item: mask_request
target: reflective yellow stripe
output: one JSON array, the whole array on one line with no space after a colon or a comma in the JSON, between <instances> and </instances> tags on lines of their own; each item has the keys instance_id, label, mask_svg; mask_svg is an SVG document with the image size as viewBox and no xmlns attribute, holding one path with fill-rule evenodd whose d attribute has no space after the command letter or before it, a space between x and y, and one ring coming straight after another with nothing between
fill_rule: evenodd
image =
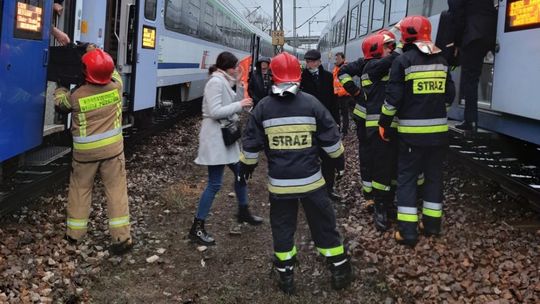
<instances>
[{"instance_id":1,"label":"reflective yellow stripe","mask_svg":"<svg viewBox=\"0 0 540 304\"><path fill-rule=\"evenodd\" d=\"M366 122L366 127L378 127L378 120L369 120L367 121Z\"/></svg>"},{"instance_id":2,"label":"reflective yellow stripe","mask_svg":"<svg viewBox=\"0 0 540 304\"><path fill-rule=\"evenodd\" d=\"M373 84L371 80L369 79L365 79L361 81L361 84L363 87L368 86Z\"/></svg>"},{"instance_id":3,"label":"reflective yellow stripe","mask_svg":"<svg viewBox=\"0 0 540 304\"><path fill-rule=\"evenodd\" d=\"M62 93L56 96L56 100L59 100L62 106L63 106L68 110L72 108L67 96L65 93Z\"/></svg>"},{"instance_id":4,"label":"reflective yellow stripe","mask_svg":"<svg viewBox=\"0 0 540 304\"><path fill-rule=\"evenodd\" d=\"M123 82L121 76L116 69L115 69L112 75L112 78L113 80L121 85L123 85Z\"/></svg>"},{"instance_id":5,"label":"reflective yellow stripe","mask_svg":"<svg viewBox=\"0 0 540 304\"><path fill-rule=\"evenodd\" d=\"M389 75L387 75L383 77L382 76L381 81L388 81L389 79Z\"/></svg>"},{"instance_id":6,"label":"reflective yellow stripe","mask_svg":"<svg viewBox=\"0 0 540 304\"><path fill-rule=\"evenodd\" d=\"M339 81L342 85L350 81L353 81L352 77L348 76L346 76L340 79L339 80Z\"/></svg>"},{"instance_id":7,"label":"reflective yellow stripe","mask_svg":"<svg viewBox=\"0 0 540 304\"><path fill-rule=\"evenodd\" d=\"M344 152L344 148L343 144L340 144L340 147L336 151L329 153L328 154L330 158L337 158L343 154Z\"/></svg>"},{"instance_id":8,"label":"reflective yellow stripe","mask_svg":"<svg viewBox=\"0 0 540 304\"><path fill-rule=\"evenodd\" d=\"M344 247L345 246L341 245L333 248L321 248L317 247L317 249L323 256L327 257L331 257L340 255L344 253Z\"/></svg>"},{"instance_id":9,"label":"reflective yellow stripe","mask_svg":"<svg viewBox=\"0 0 540 304\"><path fill-rule=\"evenodd\" d=\"M265 128L265 134L287 133L294 132L315 132L316 130L316 125L310 124L299 124L297 125L288 125L276 126Z\"/></svg>"},{"instance_id":10,"label":"reflective yellow stripe","mask_svg":"<svg viewBox=\"0 0 540 304\"><path fill-rule=\"evenodd\" d=\"M417 180L417 186L421 186L425 183L425 179L423 177L419 177Z\"/></svg>"},{"instance_id":11,"label":"reflective yellow stripe","mask_svg":"<svg viewBox=\"0 0 540 304\"><path fill-rule=\"evenodd\" d=\"M243 151L240 155L240 161L245 164L250 165L252 165L257 164L258 160L258 158L246 158L246 157Z\"/></svg>"},{"instance_id":12,"label":"reflective yellow stripe","mask_svg":"<svg viewBox=\"0 0 540 304\"><path fill-rule=\"evenodd\" d=\"M68 218L67 221L67 225L68 229L75 230L82 230L87 229L87 225L88 221L87 219L82 219Z\"/></svg>"},{"instance_id":13,"label":"reflective yellow stripe","mask_svg":"<svg viewBox=\"0 0 540 304\"><path fill-rule=\"evenodd\" d=\"M398 125L398 132L400 133L421 134L436 133L447 132L448 130L448 125L428 126L404 126Z\"/></svg>"},{"instance_id":14,"label":"reflective yellow stripe","mask_svg":"<svg viewBox=\"0 0 540 304\"><path fill-rule=\"evenodd\" d=\"M375 189L382 191L390 191L390 188L392 187L376 182L377 181L372 181L372 187Z\"/></svg>"},{"instance_id":15,"label":"reflective yellow stripe","mask_svg":"<svg viewBox=\"0 0 540 304\"><path fill-rule=\"evenodd\" d=\"M384 104L381 109L382 114L389 116L393 116L395 115L397 111L396 109L392 110L388 109Z\"/></svg>"},{"instance_id":16,"label":"reflective yellow stripe","mask_svg":"<svg viewBox=\"0 0 540 304\"><path fill-rule=\"evenodd\" d=\"M424 71L422 72L414 72L410 73L405 76L405 81L412 80L412 79L431 78L442 78L446 79L447 75L447 72L443 71Z\"/></svg>"},{"instance_id":17,"label":"reflective yellow stripe","mask_svg":"<svg viewBox=\"0 0 540 304\"><path fill-rule=\"evenodd\" d=\"M78 114L79 124L79 136L82 137L86 137L87 135L87 130L86 132L87 127L87 123L85 113L80 113Z\"/></svg>"},{"instance_id":18,"label":"reflective yellow stripe","mask_svg":"<svg viewBox=\"0 0 540 304\"><path fill-rule=\"evenodd\" d=\"M362 190L367 193L371 193L373 189L372 187L364 186L362 186Z\"/></svg>"},{"instance_id":19,"label":"reflective yellow stripe","mask_svg":"<svg viewBox=\"0 0 540 304\"><path fill-rule=\"evenodd\" d=\"M104 139L89 143L74 143L74 149L79 150L88 150L103 147L117 142L122 140L122 133L121 133L114 136Z\"/></svg>"},{"instance_id":20,"label":"reflective yellow stripe","mask_svg":"<svg viewBox=\"0 0 540 304\"><path fill-rule=\"evenodd\" d=\"M79 103L81 112L86 112L98 109L115 103L120 102L119 90L115 89L113 90L98 94L82 98L79 99Z\"/></svg>"},{"instance_id":21,"label":"reflective yellow stripe","mask_svg":"<svg viewBox=\"0 0 540 304\"><path fill-rule=\"evenodd\" d=\"M297 251L296 246L293 246L292 250L291 250L287 252L275 252L276 257L281 261L284 261L292 259L297 253Z\"/></svg>"},{"instance_id":22,"label":"reflective yellow stripe","mask_svg":"<svg viewBox=\"0 0 540 304\"><path fill-rule=\"evenodd\" d=\"M320 179L312 183L306 185L298 186L276 186L269 184L268 183L268 188L269 192L276 194L289 194L306 193L317 189L325 185L325 180L321 177Z\"/></svg>"},{"instance_id":23,"label":"reflective yellow stripe","mask_svg":"<svg viewBox=\"0 0 540 304\"><path fill-rule=\"evenodd\" d=\"M410 214L398 213L397 216L398 221L411 222L418 222L418 215L414 214Z\"/></svg>"},{"instance_id":24,"label":"reflective yellow stripe","mask_svg":"<svg viewBox=\"0 0 540 304\"><path fill-rule=\"evenodd\" d=\"M117 103L116 119L115 120L114 124L115 128L120 128L121 126L121 120L122 110L121 103Z\"/></svg>"},{"instance_id":25,"label":"reflective yellow stripe","mask_svg":"<svg viewBox=\"0 0 540 304\"><path fill-rule=\"evenodd\" d=\"M112 218L109 220L109 227L112 228L118 228L123 227L129 225L129 220L130 222L129 214L128 216L124 216L120 217Z\"/></svg>"},{"instance_id":26,"label":"reflective yellow stripe","mask_svg":"<svg viewBox=\"0 0 540 304\"><path fill-rule=\"evenodd\" d=\"M423 208L422 212L424 215L436 218L441 218L442 216L442 210L436 210L425 208Z\"/></svg>"},{"instance_id":27,"label":"reflective yellow stripe","mask_svg":"<svg viewBox=\"0 0 540 304\"><path fill-rule=\"evenodd\" d=\"M367 118L366 117L366 113L359 110L360 109L355 108L353 111L353 114L363 119Z\"/></svg>"}]
</instances>

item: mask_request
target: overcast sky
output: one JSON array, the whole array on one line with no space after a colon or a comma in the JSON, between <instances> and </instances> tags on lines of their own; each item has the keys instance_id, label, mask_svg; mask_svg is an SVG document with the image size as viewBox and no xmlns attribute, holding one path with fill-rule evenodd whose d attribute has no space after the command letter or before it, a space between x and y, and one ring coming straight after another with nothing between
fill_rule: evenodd
<instances>
[{"instance_id":1,"label":"overcast sky","mask_svg":"<svg viewBox=\"0 0 540 304\"><path fill-rule=\"evenodd\" d=\"M297 8L296 12L297 20L296 25L299 26L321 9L321 7L329 3L331 4L318 14L314 19L314 20L327 22L335 13L343 3L346 0L296 0L296 6L301 8ZM246 11L246 7L251 13L256 7L261 6L259 12L263 15L273 18L273 0L227 0L232 4L242 13ZM286 36L292 36L293 20L293 0L283 0L283 17L284 29ZM319 35L327 23L319 22L313 22L311 25L311 35ZM297 36L308 36L308 23L307 23L297 30Z\"/></svg>"}]
</instances>

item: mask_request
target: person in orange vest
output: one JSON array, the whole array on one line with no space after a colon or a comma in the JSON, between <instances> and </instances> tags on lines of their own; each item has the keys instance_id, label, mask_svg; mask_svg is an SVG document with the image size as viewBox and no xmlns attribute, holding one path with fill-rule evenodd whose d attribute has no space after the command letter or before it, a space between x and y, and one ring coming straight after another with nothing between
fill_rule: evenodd
<instances>
[{"instance_id":1,"label":"person in orange vest","mask_svg":"<svg viewBox=\"0 0 540 304\"><path fill-rule=\"evenodd\" d=\"M341 52L337 52L335 56L335 66L333 70L334 89L334 93L336 96L336 100L338 104L338 110L340 114L337 119L341 118L341 122L337 122L341 128L341 132L345 137L348 133L349 125L349 113L354 107L355 103L353 99L349 93L345 90L338 77L338 73L341 67L346 64L345 59L345 54Z\"/></svg>"},{"instance_id":2,"label":"person in orange vest","mask_svg":"<svg viewBox=\"0 0 540 304\"><path fill-rule=\"evenodd\" d=\"M113 243L109 249L112 254L123 254L130 250L133 246L130 230L130 222L122 128L122 80L115 68L114 62L110 55L100 49L96 49L94 45L88 45L86 54L82 56L83 72L86 81L71 92L62 87L56 89L54 95L56 109L60 112L67 113L71 112L71 131L73 138L73 157L69 188L67 211L67 226L66 239L72 243L77 243L86 235L89 218L95 174L99 171L108 201L109 229Z\"/></svg>"}]
</instances>

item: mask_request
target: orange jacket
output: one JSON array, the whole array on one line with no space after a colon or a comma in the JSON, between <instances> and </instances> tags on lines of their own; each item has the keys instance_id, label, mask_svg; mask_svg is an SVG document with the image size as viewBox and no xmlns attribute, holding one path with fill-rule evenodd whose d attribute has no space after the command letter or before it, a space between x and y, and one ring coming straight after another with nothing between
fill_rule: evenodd
<instances>
[{"instance_id":1,"label":"orange jacket","mask_svg":"<svg viewBox=\"0 0 540 304\"><path fill-rule=\"evenodd\" d=\"M333 83L334 90L334 94L340 97L346 96L350 96L350 94L346 92L346 91L343 86L340 82L338 78L338 74L340 67L336 66L335 66L333 70L333 75L334 85Z\"/></svg>"}]
</instances>

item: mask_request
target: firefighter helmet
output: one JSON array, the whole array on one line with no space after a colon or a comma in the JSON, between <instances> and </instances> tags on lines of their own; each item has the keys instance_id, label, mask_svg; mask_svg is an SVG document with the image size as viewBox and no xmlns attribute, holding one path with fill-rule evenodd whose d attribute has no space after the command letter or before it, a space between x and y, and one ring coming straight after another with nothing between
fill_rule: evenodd
<instances>
[{"instance_id":1,"label":"firefighter helmet","mask_svg":"<svg viewBox=\"0 0 540 304\"><path fill-rule=\"evenodd\" d=\"M112 75L114 71L114 64L113 60L109 54L100 49L94 49L82 56L82 62L84 66L84 73L86 81L93 84L99 84L101 85L108 84L111 80Z\"/></svg>"},{"instance_id":2,"label":"firefighter helmet","mask_svg":"<svg viewBox=\"0 0 540 304\"><path fill-rule=\"evenodd\" d=\"M384 40L385 44L387 44L392 51L395 50L396 46L396 39L395 34L390 31L386 29L383 29L375 33L384 35Z\"/></svg>"},{"instance_id":3,"label":"firefighter helmet","mask_svg":"<svg viewBox=\"0 0 540 304\"><path fill-rule=\"evenodd\" d=\"M384 38L385 40L384 35L380 34L373 34L364 39L363 43L362 44L362 48L364 55L364 59L380 58L383 54L384 46L385 43Z\"/></svg>"},{"instance_id":4,"label":"firefighter helmet","mask_svg":"<svg viewBox=\"0 0 540 304\"><path fill-rule=\"evenodd\" d=\"M270 67L272 71L272 77L275 84L286 83L299 83L301 79L301 68L298 59L294 56L286 52L284 52L277 55L271 60Z\"/></svg>"},{"instance_id":5,"label":"firefighter helmet","mask_svg":"<svg viewBox=\"0 0 540 304\"><path fill-rule=\"evenodd\" d=\"M436 54L442 51L432 42L431 37L431 24L428 18L421 16L409 16L400 21L401 41L404 44L412 43L416 45L420 51L426 54Z\"/></svg>"}]
</instances>

